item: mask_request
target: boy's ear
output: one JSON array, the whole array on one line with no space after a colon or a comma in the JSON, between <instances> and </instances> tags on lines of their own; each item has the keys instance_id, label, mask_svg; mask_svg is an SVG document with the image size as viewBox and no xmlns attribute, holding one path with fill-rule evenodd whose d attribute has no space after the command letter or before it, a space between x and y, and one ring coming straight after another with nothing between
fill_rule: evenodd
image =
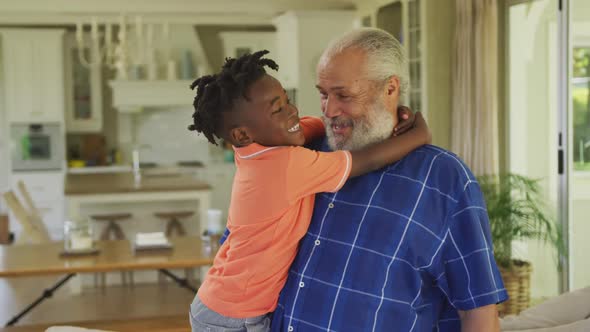
<instances>
[{"instance_id":1,"label":"boy's ear","mask_svg":"<svg viewBox=\"0 0 590 332\"><path fill-rule=\"evenodd\" d=\"M230 141L231 139L233 145L240 147L246 146L254 142L252 137L250 136L246 127L237 127L230 129L229 133Z\"/></svg>"}]
</instances>

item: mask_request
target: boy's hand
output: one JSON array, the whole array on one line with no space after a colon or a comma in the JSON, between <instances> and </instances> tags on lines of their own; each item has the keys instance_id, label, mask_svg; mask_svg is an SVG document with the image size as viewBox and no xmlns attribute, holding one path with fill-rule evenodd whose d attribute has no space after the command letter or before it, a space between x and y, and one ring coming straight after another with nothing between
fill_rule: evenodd
<instances>
[{"instance_id":1,"label":"boy's hand","mask_svg":"<svg viewBox=\"0 0 590 332\"><path fill-rule=\"evenodd\" d=\"M398 125L394 128L394 132L393 136L397 136L404 133L414 127L415 122L416 118L410 108L405 106L399 106L397 110L398 120Z\"/></svg>"}]
</instances>

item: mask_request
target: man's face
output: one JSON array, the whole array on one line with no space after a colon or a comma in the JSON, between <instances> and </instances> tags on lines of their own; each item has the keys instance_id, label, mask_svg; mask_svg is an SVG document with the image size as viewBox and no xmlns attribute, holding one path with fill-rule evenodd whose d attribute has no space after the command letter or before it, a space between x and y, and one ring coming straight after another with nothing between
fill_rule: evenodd
<instances>
[{"instance_id":1,"label":"man's face","mask_svg":"<svg viewBox=\"0 0 590 332\"><path fill-rule=\"evenodd\" d=\"M366 57L363 51L356 49L350 49L326 59L318 64L317 85L321 99L321 107L326 125L326 132L330 147L335 150L343 149L348 150L355 150L384 139L390 136L398 118L394 116L397 105L399 84L396 77L386 82L375 82L368 79L365 73L365 67Z\"/></svg>"}]
</instances>

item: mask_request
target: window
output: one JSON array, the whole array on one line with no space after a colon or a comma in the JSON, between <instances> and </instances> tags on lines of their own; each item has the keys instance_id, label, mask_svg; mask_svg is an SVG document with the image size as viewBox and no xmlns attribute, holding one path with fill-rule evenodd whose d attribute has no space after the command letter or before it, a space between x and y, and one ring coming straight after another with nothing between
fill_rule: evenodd
<instances>
[{"instance_id":1,"label":"window","mask_svg":"<svg viewBox=\"0 0 590 332\"><path fill-rule=\"evenodd\" d=\"M573 142L574 170L583 171L590 171L590 102L589 98L590 90L590 47L575 47L573 54L574 59L573 64L572 91L573 105Z\"/></svg>"}]
</instances>

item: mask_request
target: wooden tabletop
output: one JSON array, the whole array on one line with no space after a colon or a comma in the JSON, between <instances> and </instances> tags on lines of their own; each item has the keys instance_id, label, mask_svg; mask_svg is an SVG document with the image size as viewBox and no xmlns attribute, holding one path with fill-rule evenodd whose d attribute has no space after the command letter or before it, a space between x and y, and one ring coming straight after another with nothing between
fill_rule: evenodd
<instances>
[{"instance_id":1,"label":"wooden tabletop","mask_svg":"<svg viewBox=\"0 0 590 332\"><path fill-rule=\"evenodd\" d=\"M32 245L12 245L0 246L0 277L14 277L91 272L104 272L126 270L164 269L185 268L203 266L212 264L214 256L202 253L202 245L199 237L191 236L170 239L174 249L168 250L158 250L134 253L129 241L125 240L113 241L98 241L97 246L100 250L99 254L88 256L65 257L59 256L63 248L63 242L54 242L46 244Z\"/></svg>"},{"instance_id":2,"label":"wooden tabletop","mask_svg":"<svg viewBox=\"0 0 590 332\"><path fill-rule=\"evenodd\" d=\"M67 174L65 181L65 195L87 195L125 193L152 192L181 191L207 190L211 189L208 183L200 181L189 175L183 174L170 174L148 175L142 176L139 186L135 184L133 173L129 172L123 173L85 174Z\"/></svg>"}]
</instances>

